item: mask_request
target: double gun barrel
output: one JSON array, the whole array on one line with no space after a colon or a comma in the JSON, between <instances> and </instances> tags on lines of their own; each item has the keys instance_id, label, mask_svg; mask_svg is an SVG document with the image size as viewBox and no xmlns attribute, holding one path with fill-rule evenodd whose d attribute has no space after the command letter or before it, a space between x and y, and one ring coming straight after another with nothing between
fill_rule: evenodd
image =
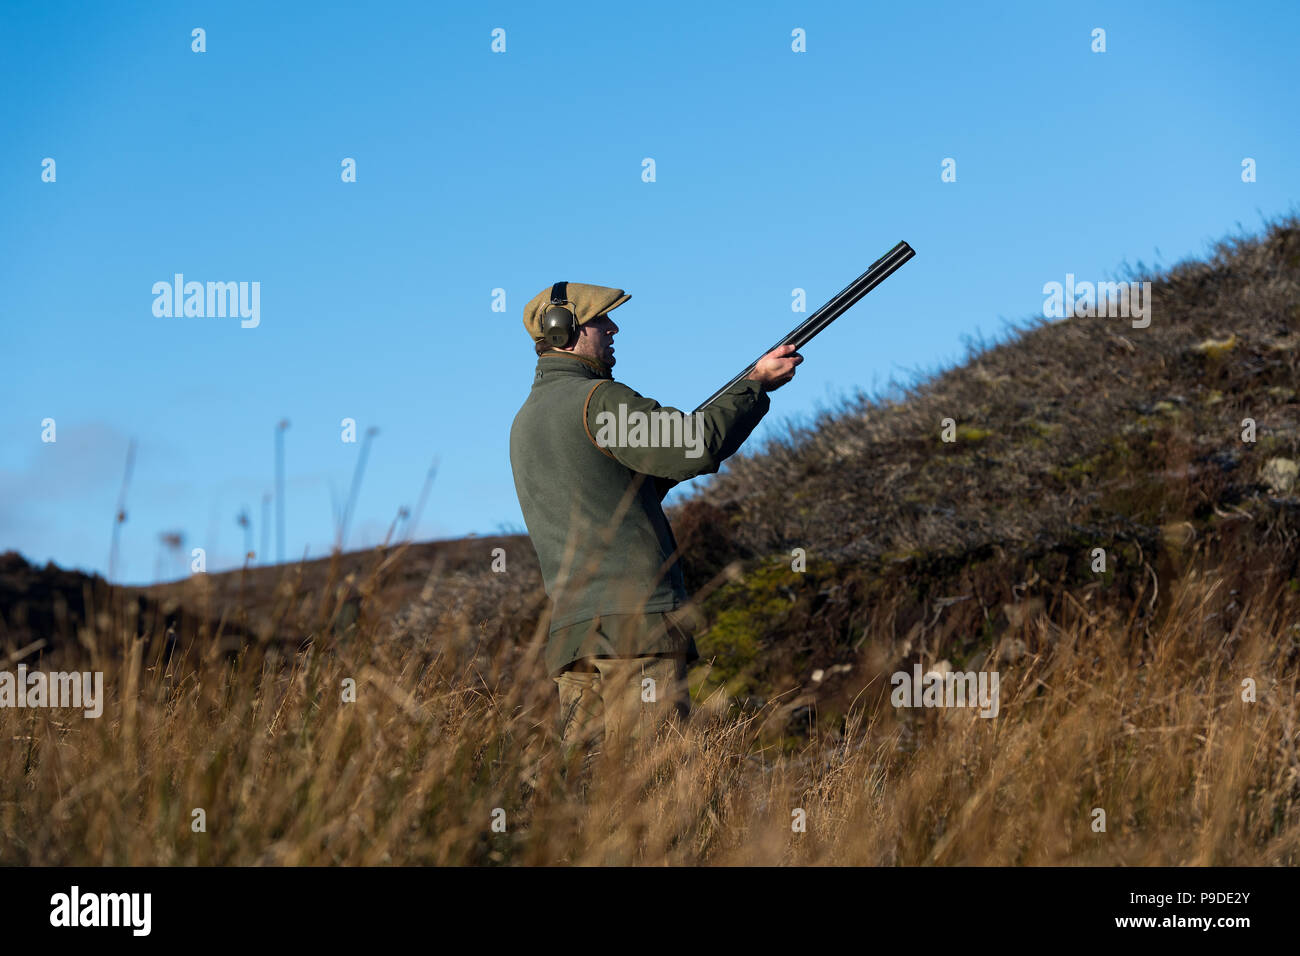
<instances>
[{"instance_id":1,"label":"double gun barrel","mask_svg":"<svg viewBox=\"0 0 1300 956\"><path fill-rule=\"evenodd\" d=\"M764 354L788 344L800 349L916 254L906 241L900 241L887 253L873 264L848 286L811 315ZM695 413L705 409L730 388L750 375L757 365L757 360L748 366L696 408Z\"/></svg>"}]
</instances>

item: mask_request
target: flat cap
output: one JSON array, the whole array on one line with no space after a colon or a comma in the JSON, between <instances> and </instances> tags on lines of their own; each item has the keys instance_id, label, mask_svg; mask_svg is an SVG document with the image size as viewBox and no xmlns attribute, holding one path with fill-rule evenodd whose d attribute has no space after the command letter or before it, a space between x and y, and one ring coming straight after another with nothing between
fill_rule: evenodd
<instances>
[{"instance_id":1,"label":"flat cap","mask_svg":"<svg viewBox=\"0 0 1300 956\"><path fill-rule=\"evenodd\" d=\"M568 307L573 313L580 326L628 301L632 297L621 289L568 281L567 288ZM542 338L542 318L550 303L552 286L548 286L532 298L524 308L523 321L526 330L535 342Z\"/></svg>"}]
</instances>

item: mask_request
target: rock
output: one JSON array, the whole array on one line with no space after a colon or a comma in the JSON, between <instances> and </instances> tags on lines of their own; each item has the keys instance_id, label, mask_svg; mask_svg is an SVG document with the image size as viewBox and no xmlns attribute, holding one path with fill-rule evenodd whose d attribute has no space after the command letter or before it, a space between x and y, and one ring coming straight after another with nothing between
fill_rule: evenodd
<instances>
[{"instance_id":1,"label":"rock","mask_svg":"<svg viewBox=\"0 0 1300 956\"><path fill-rule=\"evenodd\" d=\"M945 659L935 663L926 671L924 676L931 674L945 675L951 672L952 668L951 663Z\"/></svg>"},{"instance_id":2,"label":"rock","mask_svg":"<svg viewBox=\"0 0 1300 956\"><path fill-rule=\"evenodd\" d=\"M1289 494L1295 489L1300 470L1300 464L1294 460L1283 458L1272 458L1266 462L1261 472L1261 479L1271 492L1278 495Z\"/></svg>"},{"instance_id":3,"label":"rock","mask_svg":"<svg viewBox=\"0 0 1300 956\"><path fill-rule=\"evenodd\" d=\"M1004 603L1001 608L1010 628L1018 628L1023 626L1044 613L1045 603L1041 597L1035 597L1027 600L1011 604Z\"/></svg>"}]
</instances>

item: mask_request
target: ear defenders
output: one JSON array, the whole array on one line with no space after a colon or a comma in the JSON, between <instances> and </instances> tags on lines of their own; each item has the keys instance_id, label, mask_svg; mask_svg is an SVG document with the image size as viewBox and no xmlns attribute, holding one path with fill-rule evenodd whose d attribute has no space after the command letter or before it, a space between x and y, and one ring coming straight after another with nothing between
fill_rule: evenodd
<instances>
[{"instance_id":1,"label":"ear defenders","mask_svg":"<svg viewBox=\"0 0 1300 956\"><path fill-rule=\"evenodd\" d=\"M567 294L567 282L556 282L553 287L551 295L551 304L546 310L542 319L542 335L547 344L554 348L567 348L577 336L578 326L574 312L564 306L568 305Z\"/></svg>"}]
</instances>

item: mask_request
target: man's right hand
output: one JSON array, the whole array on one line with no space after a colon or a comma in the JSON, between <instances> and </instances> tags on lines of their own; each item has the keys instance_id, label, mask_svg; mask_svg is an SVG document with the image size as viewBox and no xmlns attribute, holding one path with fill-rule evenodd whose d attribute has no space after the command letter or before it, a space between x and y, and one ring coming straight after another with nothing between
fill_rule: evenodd
<instances>
[{"instance_id":1,"label":"man's right hand","mask_svg":"<svg viewBox=\"0 0 1300 956\"><path fill-rule=\"evenodd\" d=\"M792 345L783 345L762 357L758 362L748 378L759 382L764 392L774 391L790 381L795 376L795 369L803 360Z\"/></svg>"}]
</instances>

